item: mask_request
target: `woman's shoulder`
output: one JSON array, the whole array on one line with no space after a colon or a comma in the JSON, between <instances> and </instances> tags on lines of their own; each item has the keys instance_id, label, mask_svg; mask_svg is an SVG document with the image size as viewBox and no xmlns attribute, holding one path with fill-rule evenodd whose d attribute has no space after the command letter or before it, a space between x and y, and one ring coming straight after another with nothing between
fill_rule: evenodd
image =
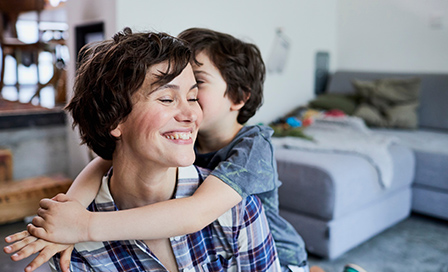
<instances>
[{"instance_id":1,"label":"woman's shoulder","mask_svg":"<svg viewBox=\"0 0 448 272\"><path fill-rule=\"evenodd\" d=\"M181 198L191 196L207 176L209 171L206 169L192 165L185 167L178 167L178 174L176 192L176 198Z\"/></svg>"}]
</instances>

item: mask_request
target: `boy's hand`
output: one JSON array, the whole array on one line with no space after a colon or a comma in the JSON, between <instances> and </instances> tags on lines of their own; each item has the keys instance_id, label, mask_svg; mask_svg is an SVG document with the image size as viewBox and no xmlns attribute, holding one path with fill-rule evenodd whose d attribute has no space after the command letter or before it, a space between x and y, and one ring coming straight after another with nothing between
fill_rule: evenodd
<instances>
[{"instance_id":1,"label":"boy's hand","mask_svg":"<svg viewBox=\"0 0 448 272\"><path fill-rule=\"evenodd\" d=\"M73 245L59 244L52 243L32 236L26 231L22 231L9 236L5 238L5 241L14 244L4 247L4 252L9 254L14 253L10 258L14 261L19 261L39 252L39 253L28 265L25 269L26 272L30 272L33 271L45 263L54 255L61 251L60 266L63 272L69 272L70 261Z\"/></svg>"},{"instance_id":2,"label":"boy's hand","mask_svg":"<svg viewBox=\"0 0 448 272\"><path fill-rule=\"evenodd\" d=\"M37 216L33 218L32 223L28 225L28 230L30 234L39 238L56 243L73 244L81 242L89 241L89 224L91 213L84 208L78 201L71 199L64 194L59 194L52 199L44 199L40 201L40 208L38 209Z\"/></svg>"}]
</instances>

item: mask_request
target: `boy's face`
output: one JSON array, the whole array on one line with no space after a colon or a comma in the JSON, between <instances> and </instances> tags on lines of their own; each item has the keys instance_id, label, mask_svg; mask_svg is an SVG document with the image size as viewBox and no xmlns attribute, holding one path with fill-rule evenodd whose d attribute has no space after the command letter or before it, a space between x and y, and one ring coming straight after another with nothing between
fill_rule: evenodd
<instances>
[{"instance_id":1,"label":"boy's face","mask_svg":"<svg viewBox=\"0 0 448 272\"><path fill-rule=\"evenodd\" d=\"M231 118L235 119L235 112L231 114L234 104L225 93L226 91L227 85L220 72L216 66L212 62L206 53L202 52L196 56L197 61L203 64L200 66L193 64L193 69L196 80L198 84L199 91L198 96L200 105L203 111L203 120L200 127L200 131L203 132L209 131L214 128L222 126L222 123Z\"/></svg>"},{"instance_id":2,"label":"boy's face","mask_svg":"<svg viewBox=\"0 0 448 272\"><path fill-rule=\"evenodd\" d=\"M202 112L197 101L197 95L198 91L191 65L187 66L179 76L163 86L151 84L157 80L154 75L166 70L168 64L162 63L151 67L141 88L133 96L134 105L132 110L124 122L120 123L111 133L120 139L117 143L117 152L125 152L127 156L146 163L150 161L155 165L160 165L164 167L187 166L193 164L195 157L193 146L202 117Z\"/></svg>"}]
</instances>

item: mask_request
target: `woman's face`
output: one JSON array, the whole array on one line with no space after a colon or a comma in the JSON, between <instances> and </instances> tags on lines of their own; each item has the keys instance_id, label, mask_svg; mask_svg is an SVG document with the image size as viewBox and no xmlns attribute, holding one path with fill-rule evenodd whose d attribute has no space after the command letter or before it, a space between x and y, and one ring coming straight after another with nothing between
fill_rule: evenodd
<instances>
[{"instance_id":1,"label":"woman's face","mask_svg":"<svg viewBox=\"0 0 448 272\"><path fill-rule=\"evenodd\" d=\"M180 75L167 84L161 86L153 83L157 80L154 75L166 70L167 63L152 66L141 89L133 97L135 105L125 121L121 123L111 133L120 139L117 144L116 153L137 162L141 161L146 163L150 161L164 167L189 166L194 162L195 157L193 146L202 117L202 111L197 101L198 89L191 65L187 66Z\"/></svg>"}]
</instances>

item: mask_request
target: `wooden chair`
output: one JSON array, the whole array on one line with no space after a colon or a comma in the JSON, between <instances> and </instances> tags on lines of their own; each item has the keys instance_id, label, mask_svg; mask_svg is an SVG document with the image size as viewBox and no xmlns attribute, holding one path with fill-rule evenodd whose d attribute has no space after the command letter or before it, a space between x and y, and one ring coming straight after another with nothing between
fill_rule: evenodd
<instances>
[{"instance_id":1,"label":"wooden chair","mask_svg":"<svg viewBox=\"0 0 448 272\"><path fill-rule=\"evenodd\" d=\"M61 50L60 48L66 46L65 39L60 34L60 37L56 39L55 38L48 40L46 46L45 51L48 51L52 53L54 57L53 70L53 75L48 82L42 84L38 83L38 86L36 91L29 101L30 103L35 97L40 98L40 94L42 89L46 87L51 85L54 87L55 95L55 105L64 105L66 102L66 85L67 77L66 64L60 53L58 55L58 49ZM48 31L55 31L53 30L45 30ZM62 32L60 30L55 30Z\"/></svg>"},{"instance_id":2,"label":"wooden chair","mask_svg":"<svg viewBox=\"0 0 448 272\"><path fill-rule=\"evenodd\" d=\"M16 85L18 92L19 90L18 66L22 61L21 56L25 53L30 53L32 56L32 63L35 63L38 67L39 54L44 48L45 44L40 41L40 34L38 42L32 43L24 43L18 39L16 24L19 14L23 12L36 11L38 17L37 21L40 22L40 12L45 8L45 0L0 0L0 44L2 52L2 58L0 80L0 97L1 95L1 91L4 85L5 61L7 55L10 55L16 59L17 64L16 69L17 81ZM37 69L37 78L39 83L39 69Z\"/></svg>"}]
</instances>

